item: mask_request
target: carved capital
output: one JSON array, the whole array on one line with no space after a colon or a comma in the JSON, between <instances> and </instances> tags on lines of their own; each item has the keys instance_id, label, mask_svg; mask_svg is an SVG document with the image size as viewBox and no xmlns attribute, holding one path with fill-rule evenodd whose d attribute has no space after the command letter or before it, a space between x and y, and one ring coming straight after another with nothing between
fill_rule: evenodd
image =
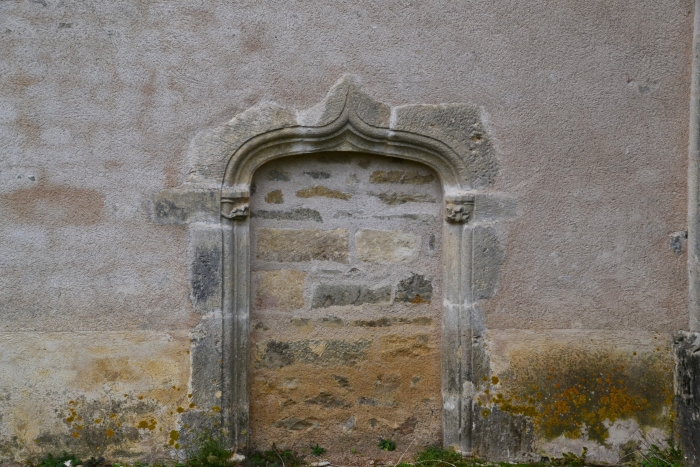
<instances>
[{"instance_id":1,"label":"carved capital","mask_svg":"<svg viewBox=\"0 0 700 467\"><path fill-rule=\"evenodd\" d=\"M221 199L221 214L224 218L235 220L248 218L249 212L249 193L245 192L230 192L226 193L223 193Z\"/></svg>"},{"instance_id":2,"label":"carved capital","mask_svg":"<svg viewBox=\"0 0 700 467\"><path fill-rule=\"evenodd\" d=\"M445 219L451 223L467 223L473 215L474 211L474 197L469 195L463 195L445 199L446 204Z\"/></svg>"}]
</instances>

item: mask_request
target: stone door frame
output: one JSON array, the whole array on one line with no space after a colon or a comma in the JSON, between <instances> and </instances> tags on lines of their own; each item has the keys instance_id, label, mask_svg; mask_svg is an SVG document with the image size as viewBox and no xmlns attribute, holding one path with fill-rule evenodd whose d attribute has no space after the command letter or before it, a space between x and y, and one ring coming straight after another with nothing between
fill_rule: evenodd
<instances>
[{"instance_id":1,"label":"stone door frame","mask_svg":"<svg viewBox=\"0 0 700 467\"><path fill-rule=\"evenodd\" d=\"M488 370L483 347L484 320L478 302L493 293L498 277L487 270L475 278L473 265L488 248L475 248L475 243L487 238L492 253L498 233L492 226L502 212L505 198L487 190L496 175L496 160L478 108L460 104L389 107L368 97L352 78L341 78L321 103L303 112L273 104L258 105L193 141L188 156L190 171L184 186L157 194L152 204L151 217L158 223L189 225L188 249L191 297L195 310L203 315L193 333L191 389L195 403L201 407L216 406L233 448L246 449L249 441L250 281L250 229L249 212L250 186L254 172L268 161L289 156L333 151L354 152L400 158L423 163L437 172L442 186L444 203L443 234L442 387L443 444L466 454L472 453L473 399L476 383ZM203 422L192 413L186 421L190 426Z\"/></svg>"}]
</instances>

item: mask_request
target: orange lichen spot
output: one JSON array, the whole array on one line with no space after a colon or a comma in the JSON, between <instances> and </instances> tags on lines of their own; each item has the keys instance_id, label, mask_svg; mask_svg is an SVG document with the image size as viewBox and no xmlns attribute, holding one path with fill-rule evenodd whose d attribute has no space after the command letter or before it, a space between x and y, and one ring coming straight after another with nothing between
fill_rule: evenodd
<instances>
[{"instance_id":1,"label":"orange lichen spot","mask_svg":"<svg viewBox=\"0 0 700 467\"><path fill-rule=\"evenodd\" d=\"M179 443L175 443L173 447L176 449L179 449L180 448L180 444Z\"/></svg>"},{"instance_id":2,"label":"orange lichen spot","mask_svg":"<svg viewBox=\"0 0 700 467\"><path fill-rule=\"evenodd\" d=\"M422 303L426 300L424 300L422 299L419 294L416 294L415 298L411 300L411 303L415 304Z\"/></svg>"},{"instance_id":3,"label":"orange lichen spot","mask_svg":"<svg viewBox=\"0 0 700 467\"><path fill-rule=\"evenodd\" d=\"M75 428L79 431L83 429L83 425L77 425Z\"/></svg>"},{"instance_id":4,"label":"orange lichen spot","mask_svg":"<svg viewBox=\"0 0 700 467\"><path fill-rule=\"evenodd\" d=\"M174 445L179 439L179 432L176 430L172 430L169 434L169 440L168 444L170 445Z\"/></svg>"},{"instance_id":5,"label":"orange lichen spot","mask_svg":"<svg viewBox=\"0 0 700 467\"><path fill-rule=\"evenodd\" d=\"M182 407L180 406L179 407L178 406L176 410L178 413L182 413L186 410Z\"/></svg>"},{"instance_id":6,"label":"orange lichen spot","mask_svg":"<svg viewBox=\"0 0 700 467\"><path fill-rule=\"evenodd\" d=\"M499 379L497 375L496 377L495 375L491 377L492 385L493 383L495 385L499 383Z\"/></svg>"},{"instance_id":7,"label":"orange lichen spot","mask_svg":"<svg viewBox=\"0 0 700 467\"><path fill-rule=\"evenodd\" d=\"M490 394L490 390L489 389L485 389L487 390L484 390L484 394L488 394L486 395Z\"/></svg>"},{"instance_id":8,"label":"orange lichen spot","mask_svg":"<svg viewBox=\"0 0 700 467\"><path fill-rule=\"evenodd\" d=\"M212 408L212 412L213 411L217 413L221 411L221 408L218 406L213 406Z\"/></svg>"},{"instance_id":9,"label":"orange lichen spot","mask_svg":"<svg viewBox=\"0 0 700 467\"><path fill-rule=\"evenodd\" d=\"M112 413L111 415L110 413L110 418L114 418L118 415L116 413Z\"/></svg>"},{"instance_id":10,"label":"orange lichen spot","mask_svg":"<svg viewBox=\"0 0 700 467\"><path fill-rule=\"evenodd\" d=\"M486 418L490 415L491 411L487 409L485 409L481 411L481 413L482 417Z\"/></svg>"},{"instance_id":11,"label":"orange lichen spot","mask_svg":"<svg viewBox=\"0 0 700 467\"><path fill-rule=\"evenodd\" d=\"M189 398L192 398L193 396L193 394L189 393L191 394L187 394L188 399Z\"/></svg>"},{"instance_id":12,"label":"orange lichen spot","mask_svg":"<svg viewBox=\"0 0 700 467\"><path fill-rule=\"evenodd\" d=\"M487 382L488 380L488 379L485 375L483 378L482 376L482 381Z\"/></svg>"},{"instance_id":13,"label":"orange lichen spot","mask_svg":"<svg viewBox=\"0 0 700 467\"><path fill-rule=\"evenodd\" d=\"M80 421L82 421L82 417L81 416L77 416L77 420Z\"/></svg>"},{"instance_id":14,"label":"orange lichen spot","mask_svg":"<svg viewBox=\"0 0 700 467\"><path fill-rule=\"evenodd\" d=\"M110 429L107 429L105 432L107 437L111 438L112 437L114 436L114 431Z\"/></svg>"},{"instance_id":15,"label":"orange lichen spot","mask_svg":"<svg viewBox=\"0 0 700 467\"><path fill-rule=\"evenodd\" d=\"M75 420L75 416L73 415L71 415L71 416L65 419L65 420L67 423L71 423Z\"/></svg>"},{"instance_id":16,"label":"orange lichen spot","mask_svg":"<svg viewBox=\"0 0 700 467\"><path fill-rule=\"evenodd\" d=\"M148 428L148 421L144 420L143 420L138 423L137 428L141 429L145 429Z\"/></svg>"},{"instance_id":17,"label":"orange lichen spot","mask_svg":"<svg viewBox=\"0 0 700 467\"><path fill-rule=\"evenodd\" d=\"M128 397L128 394L125 394L122 396L127 397Z\"/></svg>"},{"instance_id":18,"label":"orange lichen spot","mask_svg":"<svg viewBox=\"0 0 700 467\"><path fill-rule=\"evenodd\" d=\"M190 350L187 350L186 353L189 354L190 354Z\"/></svg>"},{"instance_id":19,"label":"orange lichen spot","mask_svg":"<svg viewBox=\"0 0 700 467\"><path fill-rule=\"evenodd\" d=\"M138 396L138 398L139 400L143 400L144 397L141 395L142 396Z\"/></svg>"},{"instance_id":20,"label":"orange lichen spot","mask_svg":"<svg viewBox=\"0 0 700 467\"><path fill-rule=\"evenodd\" d=\"M80 436L78 432L77 431L72 433L71 434L73 438L78 438Z\"/></svg>"},{"instance_id":21,"label":"orange lichen spot","mask_svg":"<svg viewBox=\"0 0 700 467\"><path fill-rule=\"evenodd\" d=\"M190 403L189 406L189 408L194 408L195 406L195 404L194 403Z\"/></svg>"},{"instance_id":22,"label":"orange lichen spot","mask_svg":"<svg viewBox=\"0 0 700 467\"><path fill-rule=\"evenodd\" d=\"M102 421L103 420L98 418L94 420L94 423L99 424L102 422Z\"/></svg>"},{"instance_id":23,"label":"orange lichen spot","mask_svg":"<svg viewBox=\"0 0 700 467\"><path fill-rule=\"evenodd\" d=\"M70 406L71 405L75 404L75 401L71 400L69 402Z\"/></svg>"},{"instance_id":24,"label":"orange lichen spot","mask_svg":"<svg viewBox=\"0 0 700 467\"><path fill-rule=\"evenodd\" d=\"M631 354L634 356L638 355L637 354L637 352L635 351Z\"/></svg>"}]
</instances>

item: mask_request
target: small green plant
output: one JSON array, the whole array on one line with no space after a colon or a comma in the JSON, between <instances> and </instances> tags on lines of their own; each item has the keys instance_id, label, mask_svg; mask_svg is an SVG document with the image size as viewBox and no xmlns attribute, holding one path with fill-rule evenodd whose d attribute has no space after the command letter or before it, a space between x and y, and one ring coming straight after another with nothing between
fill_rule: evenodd
<instances>
[{"instance_id":1,"label":"small green plant","mask_svg":"<svg viewBox=\"0 0 700 467\"><path fill-rule=\"evenodd\" d=\"M424 450L416 454L415 459L417 463L437 466L437 464L444 463L455 464L463 462L462 455L452 449L447 450L439 446L427 446Z\"/></svg>"},{"instance_id":2,"label":"small green plant","mask_svg":"<svg viewBox=\"0 0 700 467\"><path fill-rule=\"evenodd\" d=\"M379 448L386 451L392 451L396 450L396 443L390 440L381 438L378 444Z\"/></svg>"},{"instance_id":3,"label":"small green plant","mask_svg":"<svg viewBox=\"0 0 700 467\"><path fill-rule=\"evenodd\" d=\"M316 445L311 447L311 454L316 457L323 455L326 451L326 449L316 444Z\"/></svg>"},{"instance_id":4,"label":"small green plant","mask_svg":"<svg viewBox=\"0 0 700 467\"><path fill-rule=\"evenodd\" d=\"M562 455L562 465L566 467L583 467L586 465L587 449L588 448L584 447L580 456L570 452L564 452Z\"/></svg>"},{"instance_id":5,"label":"small green plant","mask_svg":"<svg viewBox=\"0 0 700 467\"><path fill-rule=\"evenodd\" d=\"M197 447L188 451L187 458L184 463L185 467L228 467L232 465L230 459L232 452L225 448L222 436L215 436L209 432L205 432L199 436Z\"/></svg>"},{"instance_id":6,"label":"small green plant","mask_svg":"<svg viewBox=\"0 0 700 467\"><path fill-rule=\"evenodd\" d=\"M104 464L105 463L105 459L104 457L100 457L96 458L94 456L89 459L88 460L83 462L83 467L98 467Z\"/></svg>"},{"instance_id":7,"label":"small green plant","mask_svg":"<svg viewBox=\"0 0 700 467\"><path fill-rule=\"evenodd\" d=\"M683 456L679 446L674 444L673 440L669 439L666 448L659 448L656 444L651 444L647 452L641 454L642 460L641 467L683 467Z\"/></svg>"},{"instance_id":8,"label":"small green plant","mask_svg":"<svg viewBox=\"0 0 700 467\"><path fill-rule=\"evenodd\" d=\"M254 451L249 453L246 459L243 463L243 467L302 467L306 465L304 461L304 456L299 456L296 452L289 450L283 450L279 449L273 444L272 449L265 451Z\"/></svg>"},{"instance_id":9,"label":"small green plant","mask_svg":"<svg viewBox=\"0 0 700 467\"><path fill-rule=\"evenodd\" d=\"M83 463L75 454L70 454L65 451L63 451L60 455L56 456L50 453L43 457L39 459L35 464L30 462L29 461L28 466L35 467L66 467L66 463L70 461L70 466L74 467Z\"/></svg>"}]
</instances>

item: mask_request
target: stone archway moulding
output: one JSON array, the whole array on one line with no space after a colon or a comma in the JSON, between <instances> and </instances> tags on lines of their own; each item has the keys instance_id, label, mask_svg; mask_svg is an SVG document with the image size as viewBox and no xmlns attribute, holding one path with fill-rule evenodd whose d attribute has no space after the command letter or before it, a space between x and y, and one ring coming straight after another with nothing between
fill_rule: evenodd
<instances>
[{"instance_id":1,"label":"stone archway moulding","mask_svg":"<svg viewBox=\"0 0 700 467\"><path fill-rule=\"evenodd\" d=\"M249 382L250 245L249 212L250 183L256 170L270 160L294 155L333 151L358 152L408 159L432 167L441 179L445 201L443 263L442 366L443 444L471 454L473 445L472 397L476 381L488 374L488 359L484 343L484 322L479 302L492 296L498 281L498 267L503 255L498 219L515 210L512 201L489 190L497 171L496 158L478 108L462 104L389 107L370 98L351 77L341 78L321 103L303 112L273 104L259 105L194 140L188 154L190 168L187 181L182 187L157 194L151 205L151 218L157 223L189 225L188 251L191 299L202 320L193 332L191 389L196 405L220 407L220 423L226 428L233 446L240 449L248 446ZM190 425L203 423L194 411L182 420Z\"/></svg>"}]
</instances>

